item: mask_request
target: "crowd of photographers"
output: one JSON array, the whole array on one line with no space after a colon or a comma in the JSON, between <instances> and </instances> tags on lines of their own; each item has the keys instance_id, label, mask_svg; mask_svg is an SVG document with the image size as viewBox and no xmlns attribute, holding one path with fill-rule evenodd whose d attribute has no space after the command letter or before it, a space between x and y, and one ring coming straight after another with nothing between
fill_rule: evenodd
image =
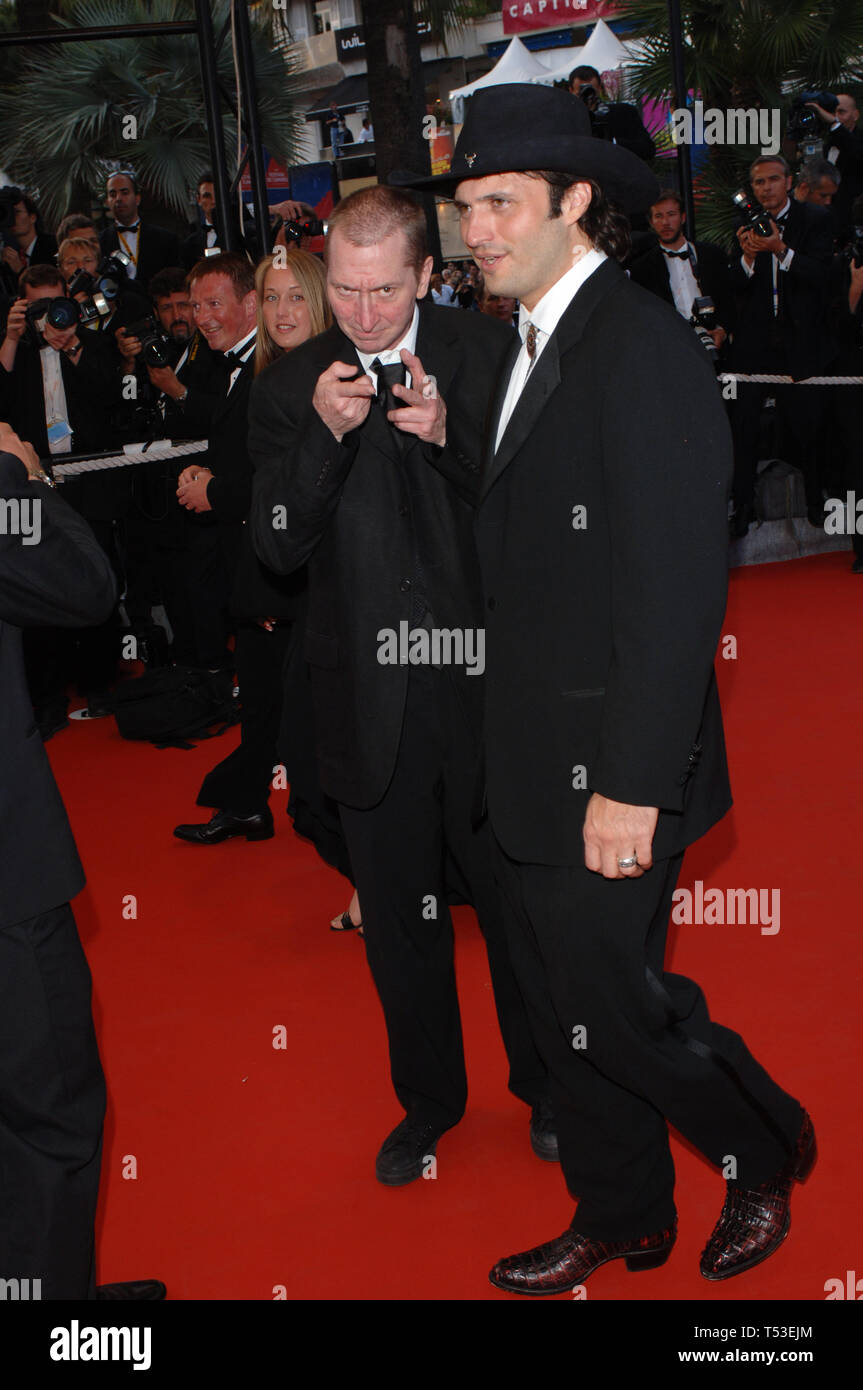
<instances>
[{"instance_id":1,"label":"crowd of photographers","mask_svg":"<svg viewBox=\"0 0 863 1390\"><path fill-rule=\"evenodd\" d=\"M726 383L724 388L736 449L730 536L743 537L758 514L758 460L777 456L800 469L810 524L824 525L824 497L863 491L858 445L863 386L801 386L749 380L765 374L792 377L863 376L863 137L856 101L848 94L804 93L794 106L789 132L808 150L794 172L781 154L760 156L750 168L749 187L736 195L739 249L731 256L709 241L687 239L682 198L669 188L651 208L644 227L635 226L627 267L632 278L667 301L690 322ZM198 223L184 240L139 218L141 192L133 175L125 170L109 177L104 196L112 221L101 234L87 213L67 214L52 236L42 230L36 203L20 188L0 189L0 416L33 445L42 462L61 466L65 455L97 455L146 439L206 440L234 379L224 337L210 321L222 311L194 309L189 285L219 248L213 182L207 175L197 185ZM227 588L212 538L213 519L178 494L184 462L172 459L74 474L63 481L63 495L86 518L115 569L127 624L150 661L168 661L165 632L152 621L153 608L162 603L172 625L174 662L211 671L227 668L225 621L215 610ZM96 629L26 634L28 676L39 727L46 738L67 723L67 688L75 684L93 716L104 712L117 671L122 629L118 610ZM517 301L489 293L475 264L449 262L430 284L434 303L514 321ZM654 151L634 107L604 102L597 73L579 67L569 89L587 103L599 135L625 143L647 160ZM863 538L854 534L854 572L863 572Z\"/></svg>"}]
</instances>

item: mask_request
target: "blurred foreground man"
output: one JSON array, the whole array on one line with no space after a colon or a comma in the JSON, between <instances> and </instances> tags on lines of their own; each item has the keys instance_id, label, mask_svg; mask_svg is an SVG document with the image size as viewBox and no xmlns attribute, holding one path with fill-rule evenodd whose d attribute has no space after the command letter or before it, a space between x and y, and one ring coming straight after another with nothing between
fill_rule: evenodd
<instances>
[{"instance_id":1,"label":"blurred foreground man","mask_svg":"<svg viewBox=\"0 0 863 1390\"><path fill-rule=\"evenodd\" d=\"M111 566L86 523L55 494L32 448L0 422L0 763L4 769L0 785L0 1278L19 1298L156 1300L165 1296L165 1286L154 1280L94 1287L94 1224L101 1160L105 1086L91 1015L91 979L69 900L83 888L84 876L66 813L35 723L24 676L20 627L77 626L102 622L114 605L116 589Z\"/></svg>"},{"instance_id":2,"label":"blurred foreground man","mask_svg":"<svg viewBox=\"0 0 863 1390\"><path fill-rule=\"evenodd\" d=\"M454 881L473 904L485 937L501 1030L510 1060L510 1089L532 1107L531 1140L539 1157L557 1158L546 1102L546 1080L508 957L485 848L471 831L471 814L484 664L478 570L471 530L480 469L482 422L513 333L500 323L423 304L432 270L421 204L402 190L373 186L343 199L330 217L327 242L327 292L336 324L264 369L252 388L249 449L256 471L251 523L259 558L282 575L308 564L310 598L304 651L310 666L321 786L338 804L360 901L368 958L387 1024L393 1085L406 1114L377 1154L376 1176L384 1185L402 1185L423 1176L441 1138L464 1114L467 1090L447 893Z\"/></svg>"},{"instance_id":3,"label":"blurred foreground man","mask_svg":"<svg viewBox=\"0 0 863 1390\"><path fill-rule=\"evenodd\" d=\"M663 1264L675 1243L674 1173L668 1138L669 1122L719 1169L734 1155L736 1176L701 1261L702 1275L715 1281L742 1272L772 1254L788 1231L790 1190L812 1167L816 1146L809 1116L761 1069L738 1036L712 1021L698 985L663 969L667 920L685 848L721 818L731 803L713 662L726 602L726 508L732 453L722 403L704 351L680 316L629 280L615 260L626 252L626 223L608 202L636 212L656 199L656 181L631 153L591 138L586 112L563 92L513 84L481 91L473 97L449 175L416 185L455 195L463 236L491 292L519 297L521 338L505 366L493 410L476 527L486 598L487 656L485 747L487 818L499 885L509 904L511 955L550 1078L562 1167L578 1212L564 1235L498 1262L490 1281L503 1290L544 1296L571 1290L605 1262L622 1257L633 1271Z\"/></svg>"}]
</instances>

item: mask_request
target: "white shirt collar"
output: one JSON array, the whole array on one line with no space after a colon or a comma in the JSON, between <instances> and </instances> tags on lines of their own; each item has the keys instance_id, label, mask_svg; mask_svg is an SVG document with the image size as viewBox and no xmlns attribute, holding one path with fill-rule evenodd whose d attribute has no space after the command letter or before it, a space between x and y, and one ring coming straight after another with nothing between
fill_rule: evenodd
<instances>
[{"instance_id":1,"label":"white shirt collar","mask_svg":"<svg viewBox=\"0 0 863 1390\"><path fill-rule=\"evenodd\" d=\"M789 211L791 207L791 201L789 197L782 208L776 214L770 214L775 222L779 220L777 219L784 217Z\"/></svg>"},{"instance_id":2,"label":"white shirt collar","mask_svg":"<svg viewBox=\"0 0 863 1390\"><path fill-rule=\"evenodd\" d=\"M588 278L607 258L604 252L593 248L580 257L545 294L530 313L522 303L519 309L519 329L523 342L528 322L532 323L544 337L539 341L544 342L546 337L552 333L577 292Z\"/></svg>"},{"instance_id":3,"label":"white shirt collar","mask_svg":"<svg viewBox=\"0 0 863 1390\"><path fill-rule=\"evenodd\" d=\"M29 259L33 252L38 235L36 233L28 246L24 250L24 255Z\"/></svg>"},{"instance_id":4,"label":"white shirt collar","mask_svg":"<svg viewBox=\"0 0 863 1390\"><path fill-rule=\"evenodd\" d=\"M232 360L240 360L245 363L249 354L247 350L252 346L258 329L255 325L246 335L231 346L232 347L226 351L230 352Z\"/></svg>"},{"instance_id":5,"label":"white shirt collar","mask_svg":"<svg viewBox=\"0 0 863 1390\"><path fill-rule=\"evenodd\" d=\"M383 366L401 362L400 352L403 348L415 356L419 319L419 306L415 303L413 316L409 327L405 335L397 345L384 351L369 354L356 349L359 359L364 371L371 377L376 387L376 373L371 371L371 364L377 357Z\"/></svg>"}]
</instances>

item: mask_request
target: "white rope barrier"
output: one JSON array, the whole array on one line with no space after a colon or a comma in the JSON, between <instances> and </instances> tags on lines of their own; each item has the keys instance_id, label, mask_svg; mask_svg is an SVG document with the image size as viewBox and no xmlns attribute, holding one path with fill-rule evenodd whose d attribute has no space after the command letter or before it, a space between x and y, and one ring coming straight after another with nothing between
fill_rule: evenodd
<instances>
[{"instance_id":1,"label":"white rope barrier","mask_svg":"<svg viewBox=\"0 0 863 1390\"><path fill-rule=\"evenodd\" d=\"M123 453L114 455L63 463L52 463L52 476L58 481L77 474L179 457L202 452L208 448L208 440L195 440L175 444L167 439L150 444L136 443L124 446Z\"/></svg>"},{"instance_id":2,"label":"white rope barrier","mask_svg":"<svg viewBox=\"0 0 863 1390\"><path fill-rule=\"evenodd\" d=\"M734 381L746 383L767 384L786 384L823 386L846 385L863 385L863 376L815 376L799 380L787 375L771 374L750 374L723 372L718 374L718 380L723 381Z\"/></svg>"}]
</instances>

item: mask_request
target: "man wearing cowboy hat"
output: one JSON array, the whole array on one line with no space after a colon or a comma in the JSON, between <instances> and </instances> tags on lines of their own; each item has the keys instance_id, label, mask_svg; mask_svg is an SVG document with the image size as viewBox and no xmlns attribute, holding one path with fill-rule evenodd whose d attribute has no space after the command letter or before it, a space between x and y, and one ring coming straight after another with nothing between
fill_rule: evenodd
<instances>
[{"instance_id":1,"label":"man wearing cowboy hat","mask_svg":"<svg viewBox=\"0 0 863 1390\"><path fill-rule=\"evenodd\" d=\"M637 156L592 137L585 107L563 92L532 84L480 90L471 100L449 174L412 183L456 199L462 234L492 293L519 297L521 341L509 353L493 406L476 529L484 583L487 663L483 808L501 890L508 904L511 956L551 1081L562 1168L578 1212L563 1236L498 1262L489 1276L499 1289L539 1295L570 1291L606 1261L623 1257L632 1271L666 1261L677 1235L668 1122L730 1179L723 1212L702 1255L701 1274L715 1281L744 1271L772 1254L787 1233L792 1182L807 1176L816 1155L812 1123L797 1101L774 1083L736 1034L712 1021L698 985L664 970L665 934L684 850L725 814L731 803L713 662L726 602L726 512L733 453L722 404L703 349L673 309L628 280L617 260L626 250L625 212L643 211L657 196L656 181Z\"/></svg>"}]
</instances>

